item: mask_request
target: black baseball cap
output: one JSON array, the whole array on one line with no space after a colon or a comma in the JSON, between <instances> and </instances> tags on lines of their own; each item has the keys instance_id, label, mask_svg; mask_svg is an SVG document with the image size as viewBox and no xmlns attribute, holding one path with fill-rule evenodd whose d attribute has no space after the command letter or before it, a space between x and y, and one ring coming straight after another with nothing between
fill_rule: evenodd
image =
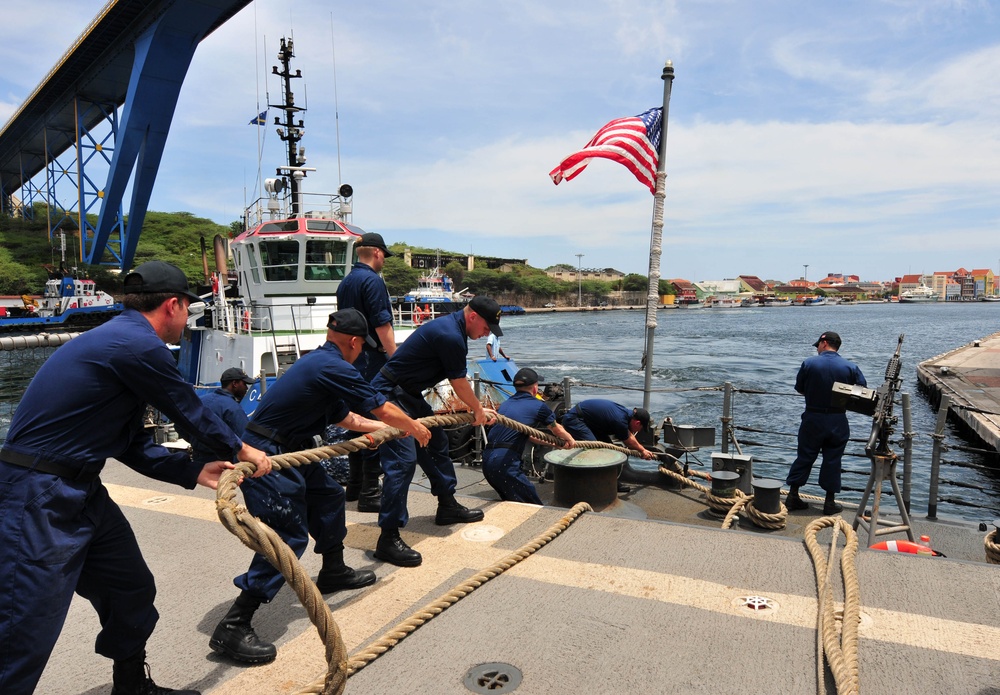
<instances>
[{"instance_id":1,"label":"black baseball cap","mask_svg":"<svg viewBox=\"0 0 1000 695\"><path fill-rule=\"evenodd\" d=\"M224 385L227 383L235 381L242 381L248 385L256 383L256 379L249 377L242 369L235 367L225 369L220 378L220 383Z\"/></svg>"},{"instance_id":2,"label":"black baseball cap","mask_svg":"<svg viewBox=\"0 0 1000 695\"><path fill-rule=\"evenodd\" d=\"M513 381L513 386L527 386L538 383L540 379L539 375L533 369L527 368L521 368L515 375Z\"/></svg>"},{"instance_id":3,"label":"black baseball cap","mask_svg":"<svg viewBox=\"0 0 1000 695\"><path fill-rule=\"evenodd\" d=\"M485 320L490 330L490 332L499 337L503 336L503 332L499 325L501 313L501 309L498 303L493 299L487 296L477 295L470 301L469 305L471 309Z\"/></svg>"},{"instance_id":4,"label":"black baseball cap","mask_svg":"<svg viewBox=\"0 0 1000 695\"><path fill-rule=\"evenodd\" d=\"M358 337L363 337L366 343L372 348L377 348L377 344L370 336L368 332L368 324L366 318L359 310L352 308L348 308L331 313L329 316L327 327L335 332L341 333Z\"/></svg>"},{"instance_id":5,"label":"black baseball cap","mask_svg":"<svg viewBox=\"0 0 1000 695\"><path fill-rule=\"evenodd\" d=\"M177 266L161 261L149 261L142 264L126 275L124 282L124 294L149 294L158 293L181 294L189 298L191 303L203 301L201 297L189 291L188 281L184 273Z\"/></svg>"},{"instance_id":6,"label":"black baseball cap","mask_svg":"<svg viewBox=\"0 0 1000 695\"><path fill-rule=\"evenodd\" d=\"M819 338L812 346L817 348L820 342L825 341L836 349L838 349L842 345L842 341L840 337L836 332L826 331Z\"/></svg>"},{"instance_id":7,"label":"black baseball cap","mask_svg":"<svg viewBox=\"0 0 1000 695\"><path fill-rule=\"evenodd\" d=\"M650 415L648 411L640 407L638 407L633 409L632 419L638 420L642 424L643 428L647 428L650 423Z\"/></svg>"},{"instance_id":8,"label":"black baseball cap","mask_svg":"<svg viewBox=\"0 0 1000 695\"><path fill-rule=\"evenodd\" d=\"M394 254L387 248L381 235L377 233L366 233L361 236L359 241L355 243L355 248L360 247L373 247L382 250L386 257L392 257Z\"/></svg>"}]
</instances>

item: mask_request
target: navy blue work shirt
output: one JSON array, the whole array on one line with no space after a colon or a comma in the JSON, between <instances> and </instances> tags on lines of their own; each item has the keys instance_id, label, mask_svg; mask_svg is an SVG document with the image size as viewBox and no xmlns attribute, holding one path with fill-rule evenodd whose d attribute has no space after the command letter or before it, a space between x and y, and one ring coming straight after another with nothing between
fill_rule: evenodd
<instances>
[{"instance_id":1,"label":"navy blue work shirt","mask_svg":"<svg viewBox=\"0 0 1000 695\"><path fill-rule=\"evenodd\" d=\"M368 322L369 334L379 348L383 347L375 328L392 323L393 317L390 299L384 280L368 265L359 261L354 264L351 270L337 288L337 309L353 308L362 312Z\"/></svg>"},{"instance_id":2,"label":"navy blue work shirt","mask_svg":"<svg viewBox=\"0 0 1000 695\"><path fill-rule=\"evenodd\" d=\"M243 438L248 418L240 403L232 392L220 387L200 394L203 405L214 413L228 425L236 435ZM212 452L196 439L192 443L192 457L195 462L203 465L215 459ZM190 439L189 435L185 434L185 438Z\"/></svg>"},{"instance_id":3,"label":"navy blue work shirt","mask_svg":"<svg viewBox=\"0 0 1000 695\"><path fill-rule=\"evenodd\" d=\"M322 435L327 425L340 422L348 416L349 412L368 413L382 406L386 401L343 356L338 346L328 341L318 348L302 356L264 394L249 422L275 430L285 441L283 446L295 449L311 447L314 435ZM252 442L252 432L247 435Z\"/></svg>"},{"instance_id":4,"label":"navy blue work shirt","mask_svg":"<svg viewBox=\"0 0 1000 695\"><path fill-rule=\"evenodd\" d=\"M828 350L806 359L802 364L796 377L795 390L804 395L807 408L826 409L831 408L833 382L864 386L868 386L865 378L858 366L844 358L836 351Z\"/></svg>"},{"instance_id":5,"label":"navy blue work shirt","mask_svg":"<svg viewBox=\"0 0 1000 695\"><path fill-rule=\"evenodd\" d=\"M400 345L386 365L400 387L409 394L416 395L445 379L452 380L466 377L467 371L468 337L464 311L458 311L423 324ZM373 386L384 394L393 391L393 381L380 373L373 382Z\"/></svg>"},{"instance_id":6,"label":"navy blue work shirt","mask_svg":"<svg viewBox=\"0 0 1000 695\"><path fill-rule=\"evenodd\" d=\"M580 402L573 408L588 427L599 440L612 435L623 441L630 436L629 424L633 415L632 410L612 401L605 399L589 399Z\"/></svg>"},{"instance_id":7,"label":"navy blue work shirt","mask_svg":"<svg viewBox=\"0 0 1000 695\"><path fill-rule=\"evenodd\" d=\"M555 415L547 405L529 392L523 391L518 391L499 406L498 413L512 420L536 429L545 429L555 422ZM511 448L520 452L524 448L529 436L498 423L490 429L487 450L501 445L505 448Z\"/></svg>"},{"instance_id":8,"label":"navy blue work shirt","mask_svg":"<svg viewBox=\"0 0 1000 695\"><path fill-rule=\"evenodd\" d=\"M142 313L128 308L120 315L59 347L38 371L17 407L3 448L77 469L102 465L106 458L113 457L147 476L193 489L202 466L194 466L186 452L175 452L154 444L142 423L147 402L185 431L194 432L201 444L214 453L214 460L231 460L243 446L240 438L204 405L192 386L184 381L168 348Z\"/></svg>"}]
</instances>

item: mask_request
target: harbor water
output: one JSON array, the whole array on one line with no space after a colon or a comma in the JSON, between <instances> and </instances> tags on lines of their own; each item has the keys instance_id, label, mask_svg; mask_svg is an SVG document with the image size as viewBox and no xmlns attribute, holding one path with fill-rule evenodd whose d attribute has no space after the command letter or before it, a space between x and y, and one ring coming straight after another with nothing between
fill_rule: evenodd
<instances>
[{"instance_id":1,"label":"harbor water","mask_svg":"<svg viewBox=\"0 0 1000 695\"><path fill-rule=\"evenodd\" d=\"M816 351L811 345L825 329L838 332L844 340L840 353L860 366L872 388L880 386L900 332L906 335L902 351L904 385L901 392L910 393L914 435L911 512L926 515L932 440L937 415L917 388L916 364L1000 330L1000 305L991 303L914 305L871 304L807 307L678 310L658 311L650 410L655 424L670 416L676 424L716 427L716 448L695 451L687 458L693 469L711 470L710 452L721 450L722 383L729 382L734 386L733 417L743 452L754 456L754 475L783 479L795 454L795 435L804 403L793 387L799 364ZM548 383L568 378L580 383L572 387L573 401L602 396L629 406L642 405L644 372L640 361L645 340L644 311L557 312L504 317L502 346L518 365L534 367ZM950 448L942 457L938 516L988 522L1000 516L1000 473L995 456ZM0 440L5 436L14 410L30 379L54 348L0 352ZM859 500L870 470L861 442L851 442L844 460L844 500ZM871 418L851 413L852 439L867 440ZM899 421L893 436L894 450L902 455L902 419L900 406L895 408ZM949 425L945 442L951 446L973 447ZM823 494L816 485L818 462L804 492ZM470 353L485 352L485 341L470 342Z\"/></svg>"},{"instance_id":2,"label":"harbor water","mask_svg":"<svg viewBox=\"0 0 1000 695\"><path fill-rule=\"evenodd\" d=\"M688 457L692 468L711 471L710 451L721 451L722 390L693 390L730 383L739 390L732 398L733 425L767 432L736 430L744 454L754 455L753 474L783 480L794 457L797 431L804 399L794 392L795 377L802 360L816 354L813 344L826 329L838 332L844 341L840 353L860 366L871 388L881 386L899 334L905 334L901 356L904 393L910 393L913 434L911 513L926 516L933 433L937 416L926 397L917 390L916 364L1000 330L1000 304L971 302L958 304L877 304L657 311L650 410L655 424L670 416L676 424L716 427L716 448L696 451ZM641 357L645 340L644 310L543 313L503 318L503 350L522 367L534 367L547 383L567 378L604 387L572 386L572 401L596 397L609 398L628 406L642 406L644 373ZM1000 472L996 457L952 448L942 455L938 516L988 522L1000 515ZM853 438L843 462L843 500L859 501L871 469L863 448L871 429L871 417L849 413ZM893 449L902 457L902 411L898 404L893 412L900 418L893 436ZM951 446L979 447L964 439L948 424L945 442ZM819 495L817 462L804 492Z\"/></svg>"}]
</instances>

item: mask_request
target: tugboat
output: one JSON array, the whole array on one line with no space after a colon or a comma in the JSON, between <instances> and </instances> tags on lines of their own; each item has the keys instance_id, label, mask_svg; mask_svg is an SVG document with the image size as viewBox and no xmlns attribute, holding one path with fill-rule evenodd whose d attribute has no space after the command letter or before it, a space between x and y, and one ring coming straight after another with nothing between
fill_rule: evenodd
<instances>
[{"instance_id":1,"label":"tugboat","mask_svg":"<svg viewBox=\"0 0 1000 695\"><path fill-rule=\"evenodd\" d=\"M275 107L284 114L274 118L282 140L287 146L287 164L276 169L276 177L264 180L266 195L253 203L244 214L244 231L228 243L220 236L214 237L215 268L203 310L195 307L181 343L178 362L183 376L197 387L218 385L223 370L234 366L266 380L273 379L303 354L324 343L328 315L336 309L336 289L353 265L354 245L365 231L351 223L353 187L344 183L335 194L310 195L303 192L303 179L316 169L305 167L305 149L298 146L304 134L302 119L295 120L305 109L296 105L290 82L302 74L289 68L295 52L292 39L281 39L278 57L282 67L273 70L282 79L284 102ZM255 386L246 400L254 404L259 397L259 386ZM228 258L232 260L232 273L228 269Z\"/></svg>"},{"instance_id":2,"label":"tugboat","mask_svg":"<svg viewBox=\"0 0 1000 695\"><path fill-rule=\"evenodd\" d=\"M4 307L0 317L0 332L6 333L47 331L53 329L73 330L92 327L110 319L123 311L123 304L116 302L109 294L96 289L95 281L88 279L78 279L67 273L60 272L50 273L53 277L47 281L40 302L29 295L22 295L22 307Z\"/></svg>"}]
</instances>

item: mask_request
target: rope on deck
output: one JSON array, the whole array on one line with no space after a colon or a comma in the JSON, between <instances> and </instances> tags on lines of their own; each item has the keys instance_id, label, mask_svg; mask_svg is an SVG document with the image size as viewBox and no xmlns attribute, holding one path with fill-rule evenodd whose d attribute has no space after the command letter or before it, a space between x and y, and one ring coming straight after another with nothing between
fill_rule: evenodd
<instances>
[{"instance_id":1,"label":"rope on deck","mask_svg":"<svg viewBox=\"0 0 1000 695\"><path fill-rule=\"evenodd\" d=\"M815 520L806 527L804 540L814 565L819 601L817 616L818 639L822 645L822 649L818 650L817 673L817 692L824 692L822 662L824 656L834 677L838 695L857 695L859 688L858 635L860 612L860 593L857 572L858 537L851 526L841 516L827 516ZM838 534L841 530L845 535L845 544L840 561L845 596L839 637L830 576L837 547ZM832 526L833 532L828 557L824 557L823 551L816 538L819 530Z\"/></svg>"},{"instance_id":2,"label":"rope on deck","mask_svg":"<svg viewBox=\"0 0 1000 695\"><path fill-rule=\"evenodd\" d=\"M327 672L300 690L299 694L341 695L344 691L348 677L373 661L423 624L483 584L529 556L557 536L582 514L593 509L586 503L578 503L556 524L491 567L478 573L418 611L350 660L339 628L320 592L295 555L275 531L249 513L245 507L236 503L236 491L242 478L255 472L256 464L241 462L232 470L226 471L220 479L216 497L217 512L222 524L246 546L265 557L280 572L301 601L326 648ZM332 445L272 456L272 472L313 463L363 449L376 447L387 441L406 436L405 432L390 426L367 435ZM417 420L429 428L469 424L474 419L470 412L423 417ZM627 452L631 451L599 442L579 442L581 448L613 448ZM498 422L521 431L528 428L498 414ZM563 441L532 429L532 435L558 443Z\"/></svg>"},{"instance_id":3,"label":"rope on deck","mask_svg":"<svg viewBox=\"0 0 1000 695\"><path fill-rule=\"evenodd\" d=\"M994 530L985 536L984 543L986 559L989 564L995 564L1000 565L1000 544L998 544L998 531Z\"/></svg>"}]
</instances>

